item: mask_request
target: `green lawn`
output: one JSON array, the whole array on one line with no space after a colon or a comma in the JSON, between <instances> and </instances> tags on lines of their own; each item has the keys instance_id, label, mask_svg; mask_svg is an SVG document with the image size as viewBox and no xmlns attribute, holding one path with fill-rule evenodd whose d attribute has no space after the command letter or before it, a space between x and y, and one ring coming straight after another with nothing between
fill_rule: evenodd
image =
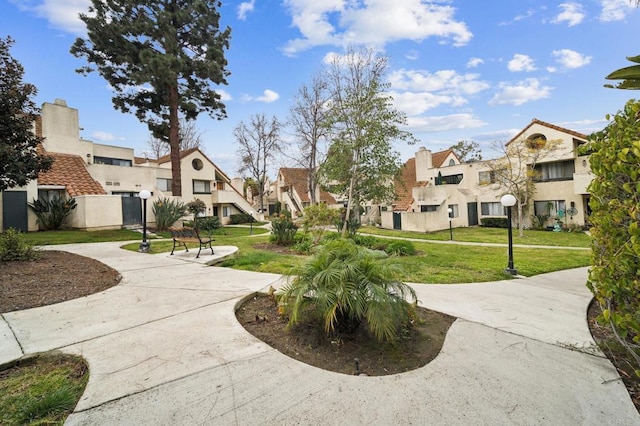
<instances>
[{"instance_id":1,"label":"green lawn","mask_svg":"<svg viewBox=\"0 0 640 426\"><path fill-rule=\"evenodd\" d=\"M591 237L584 233L557 232L533 230L525 230L523 237L520 237L517 229L513 229L513 243L527 245L542 245L568 247L590 247L591 241ZM453 228L453 237L454 241L473 242L498 243L506 244L508 240L508 229L477 227ZM358 233L426 240L438 240L442 241L451 239L449 229L428 233L424 233L383 229L370 226L364 226L359 229Z\"/></svg>"},{"instance_id":2,"label":"green lawn","mask_svg":"<svg viewBox=\"0 0 640 426\"><path fill-rule=\"evenodd\" d=\"M90 231L70 230L42 231L30 232L23 234L25 242L34 245L54 245L61 244L82 243L135 240L141 239L142 235L138 232L121 229L115 230L104 230Z\"/></svg>"}]
</instances>

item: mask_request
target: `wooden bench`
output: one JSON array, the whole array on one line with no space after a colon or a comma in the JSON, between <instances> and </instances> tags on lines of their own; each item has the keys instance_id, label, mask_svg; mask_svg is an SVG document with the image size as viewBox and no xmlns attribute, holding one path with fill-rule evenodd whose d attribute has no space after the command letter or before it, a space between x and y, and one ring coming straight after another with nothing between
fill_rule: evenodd
<instances>
[{"instance_id":1,"label":"wooden bench","mask_svg":"<svg viewBox=\"0 0 640 426\"><path fill-rule=\"evenodd\" d=\"M189 251L186 243L199 243L199 250L196 258L199 258L202 247L211 249L212 256L214 253L212 246L213 238L203 237L200 236L197 229L188 227L176 228L168 228L171 233L173 241L173 247L171 253L172 256L177 244L182 244L187 252Z\"/></svg>"}]
</instances>

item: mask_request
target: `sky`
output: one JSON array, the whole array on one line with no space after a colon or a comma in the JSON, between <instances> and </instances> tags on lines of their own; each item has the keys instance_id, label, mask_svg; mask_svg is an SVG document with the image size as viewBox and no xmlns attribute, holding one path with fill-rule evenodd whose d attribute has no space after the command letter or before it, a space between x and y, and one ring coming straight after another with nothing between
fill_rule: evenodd
<instances>
[{"instance_id":1,"label":"sky","mask_svg":"<svg viewBox=\"0 0 640 426\"><path fill-rule=\"evenodd\" d=\"M509 140L535 118L586 134L606 127L605 115L617 113L637 92L603 88L606 74L632 64L624 58L640 54L637 43L640 11L631 0L536 1L532 0L253 0L245 1L224 1L220 9L222 25L231 27L231 44L226 56L230 73L228 85L216 87L226 105L227 119L217 121L204 114L198 118L196 127L202 134L205 154L229 176L237 176L238 160L233 130L240 122L249 123L252 115L263 114L286 122L295 92L310 81L332 55L344 53L347 46L371 46L390 59L386 78L395 107L407 115L407 129L419 140L415 146L399 142L394 145L404 162L422 146L437 152L463 140L480 143L485 159L496 155L491 145ZM111 88L96 72L86 77L74 71L86 64L68 52L75 39L87 35L78 14L87 11L90 0L0 0L0 37L10 36L16 41L10 53L25 66L24 80L37 86L36 105L64 98L68 106L79 110L81 137L93 142L134 148L137 156L145 151L149 137L148 127L133 116L113 109ZM294 136L285 129L281 138L293 143Z\"/></svg>"}]
</instances>

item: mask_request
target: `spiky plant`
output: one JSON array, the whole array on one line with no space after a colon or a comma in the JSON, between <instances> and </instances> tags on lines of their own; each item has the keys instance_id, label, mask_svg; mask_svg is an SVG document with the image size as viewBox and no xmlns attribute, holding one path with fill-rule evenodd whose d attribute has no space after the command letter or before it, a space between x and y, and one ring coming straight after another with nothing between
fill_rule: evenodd
<instances>
[{"instance_id":1,"label":"spiky plant","mask_svg":"<svg viewBox=\"0 0 640 426\"><path fill-rule=\"evenodd\" d=\"M392 341L396 339L400 328L408 324L413 313L413 304L406 300L416 303L417 299L415 292L411 287L397 280L398 267L384 253L357 246L353 241L345 238L329 242L307 262L294 270L291 279L283 288L279 300L289 318L290 327L303 319L319 319L323 324L325 332L354 332L364 320L370 332L380 341Z\"/></svg>"}]
</instances>

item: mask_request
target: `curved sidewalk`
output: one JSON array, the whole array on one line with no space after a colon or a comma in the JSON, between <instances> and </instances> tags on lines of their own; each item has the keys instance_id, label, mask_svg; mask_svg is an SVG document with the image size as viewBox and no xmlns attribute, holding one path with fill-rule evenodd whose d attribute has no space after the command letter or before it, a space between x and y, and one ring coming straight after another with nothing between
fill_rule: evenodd
<instances>
[{"instance_id":1,"label":"curved sidewalk","mask_svg":"<svg viewBox=\"0 0 640 426\"><path fill-rule=\"evenodd\" d=\"M439 356L427 366L408 373L383 377L356 377L327 372L290 359L250 335L235 321L234 307L244 295L281 284L281 276L206 266L163 255L147 255L118 249L122 243L100 243L52 247L95 258L118 270L124 276L120 285L94 295L54 305L4 314L0 318L0 363L28 354L55 349L84 356L91 370L88 386L68 424L142 425L209 424L222 425L355 424L523 424L639 424L640 418L613 366L593 349L585 314L590 295L585 286L586 268L500 282L451 285L415 285L421 305L457 316Z\"/></svg>"}]
</instances>

